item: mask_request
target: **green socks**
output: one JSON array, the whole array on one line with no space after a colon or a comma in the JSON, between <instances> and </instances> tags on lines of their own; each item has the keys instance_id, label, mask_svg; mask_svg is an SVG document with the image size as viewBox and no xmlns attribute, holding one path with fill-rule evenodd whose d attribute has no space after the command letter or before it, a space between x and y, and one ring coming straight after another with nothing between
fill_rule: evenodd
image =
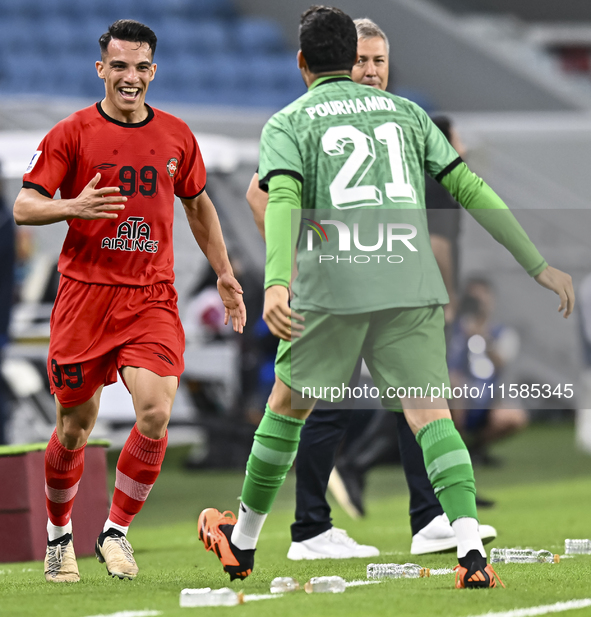
<instances>
[{"instance_id":1,"label":"green socks","mask_svg":"<svg viewBox=\"0 0 591 617\"><path fill-rule=\"evenodd\" d=\"M268 513L279 490L296 456L300 437L300 433L305 421L274 413L267 404L264 416L255 434L253 445L246 469L246 476L242 490L241 501L248 507L256 512L264 514Z\"/></svg>"},{"instance_id":2,"label":"green socks","mask_svg":"<svg viewBox=\"0 0 591 617\"><path fill-rule=\"evenodd\" d=\"M427 424L417 433L416 438L422 449L428 475L435 492L451 524L458 518L466 517L478 519L475 498L475 483L472 465L468 451L459 433L456 429L451 419L440 419Z\"/></svg>"}]
</instances>

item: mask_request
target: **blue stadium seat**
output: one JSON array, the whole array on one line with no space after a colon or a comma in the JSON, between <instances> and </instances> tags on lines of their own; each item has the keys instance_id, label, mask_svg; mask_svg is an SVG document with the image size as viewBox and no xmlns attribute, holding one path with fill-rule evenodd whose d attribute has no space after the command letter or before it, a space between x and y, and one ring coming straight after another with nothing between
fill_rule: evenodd
<instances>
[{"instance_id":1,"label":"blue stadium seat","mask_svg":"<svg viewBox=\"0 0 591 617\"><path fill-rule=\"evenodd\" d=\"M198 61L195 56L188 54L181 54L173 57L169 56L162 59L155 79L150 86L150 97L156 100L191 102L191 97L196 92L210 89L216 72L210 63Z\"/></svg>"},{"instance_id":2,"label":"blue stadium seat","mask_svg":"<svg viewBox=\"0 0 591 617\"><path fill-rule=\"evenodd\" d=\"M43 57L36 53L32 52L25 52L18 55L18 58L14 58L8 64L6 68L7 84L7 90L12 93L40 93L47 92L50 86L50 82L51 74L55 71L55 67L49 68Z\"/></svg>"},{"instance_id":3,"label":"blue stadium seat","mask_svg":"<svg viewBox=\"0 0 591 617\"><path fill-rule=\"evenodd\" d=\"M107 25L119 19L137 19L137 11L131 3L127 2L121 2L121 0L84 0L82 4L84 7L84 19L91 17L94 18L102 18Z\"/></svg>"},{"instance_id":4,"label":"blue stadium seat","mask_svg":"<svg viewBox=\"0 0 591 617\"><path fill-rule=\"evenodd\" d=\"M280 27L277 22L264 18L245 18L238 20L234 28L234 42L237 49L242 52L259 53L259 54L280 52L285 50L285 44L283 34Z\"/></svg>"},{"instance_id":5,"label":"blue stadium seat","mask_svg":"<svg viewBox=\"0 0 591 617\"><path fill-rule=\"evenodd\" d=\"M191 24L191 36L186 40L187 48L190 52L206 55L217 55L222 53L226 53L231 49L232 43L232 36L231 31L227 24L220 20L200 20Z\"/></svg>"},{"instance_id":6,"label":"blue stadium seat","mask_svg":"<svg viewBox=\"0 0 591 617\"><path fill-rule=\"evenodd\" d=\"M79 22L76 34L80 48L87 50L93 50L98 54L99 47L98 42L99 37L108 30L110 22L104 18L94 15L92 15L84 19Z\"/></svg>"},{"instance_id":7,"label":"blue stadium seat","mask_svg":"<svg viewBox=\"0 0 591 617\"><path fill-rule=\"evenodd\" d=\"M165 0L165 4L170 12L180 17L185 18L190 17L198 19L209 19L213 18L230 19L235 18L236 14L232 0Z\"/></svg>"},{"instance_id":8,"label":"blue stadium seat","mask_svg":"<svg viewBox=\"0 0 591 617\"><path fill-rule=\"evenodd\" d=\"M36 11L40 16L42 18L63 17L72 15L73 11L79 3L71 0L44 0L40 1L38 0L33 3L37 5ZM74 12L79 13L75 9Z\"/></svg>"},{"instance_id":9,"label":"blue stadium seat","mask_svg":"<svg viewBox=\"0 0 591 617\"><path fill-rule=\"evenodd\" d=\"M63 17L52 17L47 19L42 19L37 22L34 39L35 47L41 53L53 53L60 52L64 50L73 50L77 48L76 43L78 39L77 23Z\"/></svg>"},{"instance_id":10,"label":"blue stadium seat","mask_svg":"<svg viewBox=\"0 0 591 617\"><path fill-rule=\"evenodd\" d=\"M15 54L24 53L35 48L35 41L36 33L39 22L36 20L29 20L22 17L15 17L0 20L0 48L7 50L11 53Z\"/></svg>"},{"instance_id":11,"label":"blue stadium seat","mask_svg":"<svg viewBox=\"0 0 591 617\"><path fill-rule=\"evenodd\" d=\"M305 91L296 63L295 54L284 52L286 48L280 27L273 21L263 18L236 19L234 0L85 0L0 0L0 87L3 92L51 94L58 96L82 96L97 99L103 96L104 86L97 76L93 64L99 57L98 38L116 18L139 19L153 28L158 37L157 61L159 69L156 79L150 86L150 99L192 104L279 107L288 103Z\"/></svg>"},{"instance_id":12,"label":"blue stadium seat","mask_svg":"<svg viewBox=\"0 0 591 617\"><path fill-rule=\"evenodd\" d=\"M160 22L155 30L158 40L157 50L165 50L165 53L176 55L185 53L191 41L195 37L194 32L193 25L190 21L184 20L174 17L167 17Z\"/></svg>"},{"instance_id":13,"label":"blue stadium seat","mask_svg":"<svg viewBox=\"0 0 591 617\"><path fill-rule=\"evenodd\" d=\"M248 90L271 90L278 91L292 89L295 87L301 87L303 93L305 89L297 63L295 54L289 53L284 54L251 56L248 60L248 69L245 73L245 88Z\"/></svg>"},{"instance_id":14,"label":"blue stadium seat","mask_svg":"<svg viewBox=\"0 0 591 617\"><path fill-rule=\"evenodd\" d=\"M0 5L0 10L3 17L3 21L10 18L14 16L22 15L23 12L27 13L24 9L24 2L21 0L1 0Z\"/></svg>"},{"instance_id":15,"label":"blue stadium seat","mask_svg":"<svg viewBox=\"0 0 591 617\"><path fill-rule=\"evenodd\" d=\"M52 79L51 90L55 93L61 93L61 96L81 96L87 89L87 85L92 84L100 96L104 91L104 86L102 81L98 78L95 66L96 57L86 54L77 54L66 53L53 56L52 63L56 68Z\"/></svg>"}]
</instances>

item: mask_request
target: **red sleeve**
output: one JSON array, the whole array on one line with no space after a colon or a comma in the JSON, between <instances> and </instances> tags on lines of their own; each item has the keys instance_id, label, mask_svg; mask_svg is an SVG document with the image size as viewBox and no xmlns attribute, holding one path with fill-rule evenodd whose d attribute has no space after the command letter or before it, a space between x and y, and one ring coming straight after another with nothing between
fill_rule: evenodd
<instances>
[{"instance_id":1,"label":"red sleeve","mask_svg":"<svg viewBox=\"0 0 591 617\"><path fill-rule=\"evenodd\" d=\"M193 134L187 126L186 129L185 152L178 172L175 177L175 195L183 199L192 199L196 197L205 189L206 181L206 172L201 153L196 140Z\"/></svg>"},{"instance_id":2,"label":"red sleeve","mask_svg":"<svg viewBox=\"0 0 591 617\"><path fill-rule=\"evenodd\" d=\"M60 122L47 134L39 146L28 166L23 177L23 188L31 188L48 197L53 197L74 163L74 148L71 137L75 131L65 129L65 122Z\"/></svg>"}]
</instances>

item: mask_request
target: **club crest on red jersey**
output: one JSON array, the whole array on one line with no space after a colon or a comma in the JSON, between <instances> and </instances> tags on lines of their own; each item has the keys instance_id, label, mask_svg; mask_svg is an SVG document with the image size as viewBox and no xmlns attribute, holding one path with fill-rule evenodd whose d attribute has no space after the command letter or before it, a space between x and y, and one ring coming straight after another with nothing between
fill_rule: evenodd
<instances>
[{"instance_id":1,"label":"club crest on red jersey","mask_svg":"<svg viewBox=\"0 0 591 617\"><path fill-rule=\"evenodd\" d=\"M178 165L179 163L178 159L174 158L170 158L166 166L167 171L170 177L174 177L178 169Z\"/></svg>"}]
</instances>

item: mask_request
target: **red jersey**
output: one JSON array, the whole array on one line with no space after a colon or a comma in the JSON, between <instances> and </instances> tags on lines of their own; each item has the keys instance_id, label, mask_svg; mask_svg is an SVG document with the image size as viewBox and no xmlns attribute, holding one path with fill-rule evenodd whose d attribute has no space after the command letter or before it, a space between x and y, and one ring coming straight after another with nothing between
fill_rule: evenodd
<instances>
[{"instance_id":1,"label":"red jersey","mask_svg":"<svg viewBox=\"0 0 591 617\"><path fill-rule=\"evenodd\" d=\"M98 103L73 114L56 125L42 141L23 177L23 188L32 188L51 198L59 187L62 199L76 198L98 171L102 174L98 187L119 186L122 195L127 197L124 210L118 212L118 219L68 220L69 229L59 258L58 269L63 274L80 282L111 285L142 286L163 282L174 282L173 240L174 196L190 199L199 195L205 188L206 172L195 137L183 121L165 112L148 107L148 117L140 123L127 124L109 118Z\"/></svg>"}]
</instances>

